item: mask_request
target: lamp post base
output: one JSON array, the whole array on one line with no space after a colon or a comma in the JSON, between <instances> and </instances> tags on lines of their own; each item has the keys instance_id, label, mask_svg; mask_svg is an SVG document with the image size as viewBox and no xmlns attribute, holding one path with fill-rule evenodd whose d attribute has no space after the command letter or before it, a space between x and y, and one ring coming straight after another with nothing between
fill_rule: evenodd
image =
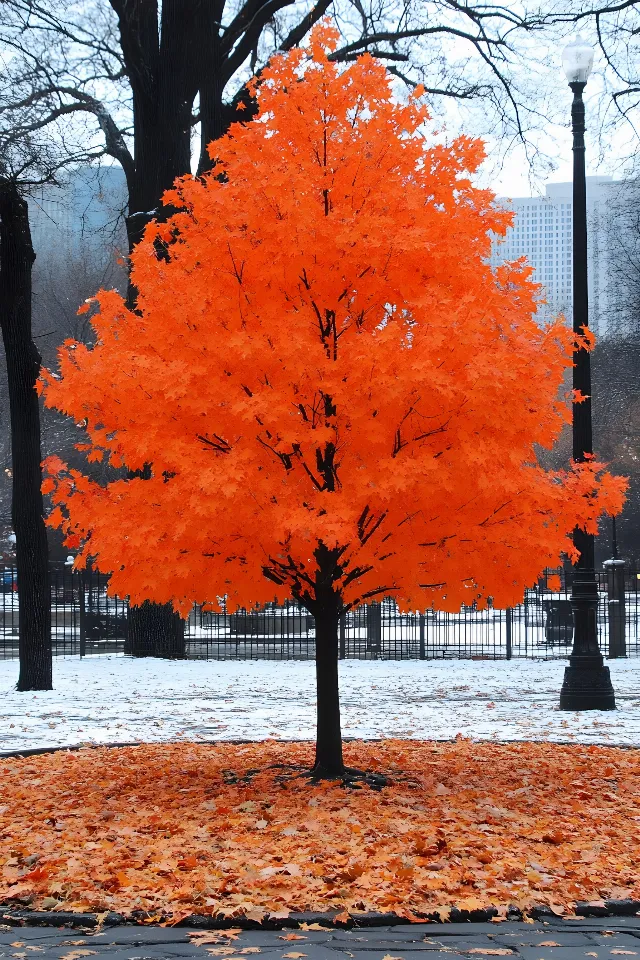
<instances>
[{"instance_id":1,"label":"lamp post base","mask_svg":"<svg viewBox=\"0 0 640 960\"><path fill-rule=\"evenodd\" d=\"M609 667L604 665L602 655L592 656L571 655L569 664L566 668L560 696L560 709L570 711L599 710L616 710L615 696L610 677Z\"/></svg>"}]
</instances>

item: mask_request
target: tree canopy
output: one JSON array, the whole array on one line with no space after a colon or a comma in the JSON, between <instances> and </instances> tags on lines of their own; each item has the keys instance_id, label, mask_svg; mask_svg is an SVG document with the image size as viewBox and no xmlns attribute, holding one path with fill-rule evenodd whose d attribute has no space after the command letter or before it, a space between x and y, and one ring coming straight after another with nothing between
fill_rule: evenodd
<instances>
[{"instance_id":1,"label":"tree canopy","mask_svg":"<svg viewBox=\"0 0 640 960\"><path fill-rule=\"evenodd\" d=\"M550 447L570 417L570 402L561 392L564 371L571 366L575 337L561 319L543 328L533 318L539 292L524 261L492 269L488 262L491 232L503 234L511 217L469 179L483 160L483 143L463 136L445 146L433 131L418 88L406 104L394 99L385 67L366 53L344 69L330 58L338 34L325 22L314 29L308 47L274 57L257 86L259 116L247 124L235 124L215 146L216 168L199 178L185 177L163 199L178 210L166 223L151 223L133 254L132 279L140 295L133 311L116 291L100 291L92 301L95 347L68 340L60 351L60 373L43 373L45 400L87 427L87 457L146 474L101 485L50 457L46 485L56 505L49 521L66 529L68 544L112 574L111 589L139 602L150 598L186 612L193 600L244 606L294 596L313 612L320 590L330 589L340 610L389 594L403 607L458 609L461 603L509 605L563 552L574 554L571 535L576 524L594 531L600 513L620 510L625 484L593 461L547 472L536 463L536 445ZM578 345L590 347L588 331Z\"/></svg>"}]
</instances>

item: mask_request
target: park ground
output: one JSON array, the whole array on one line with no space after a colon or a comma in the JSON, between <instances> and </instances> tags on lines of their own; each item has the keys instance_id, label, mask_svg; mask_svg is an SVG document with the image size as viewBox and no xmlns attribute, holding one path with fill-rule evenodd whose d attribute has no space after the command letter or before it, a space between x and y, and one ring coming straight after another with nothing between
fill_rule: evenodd
<instances>
[{"instance_id":1,"label":"park ground","mask_svg":"<svg viewBox=\"0 0 640 960\"><path fill-rule=\"evenodd\" d=\"M315 667L313 661L171 661L95 656L54 660L54 691L19 693L14 689L18 673L17 660L0 661L0 752L63 746L187 740L196 742L275 739L307 742L315 737ZM340 668L343 736L366 740L385 738L450 740L459 733L479 740L527 740L640 746L640 661L633 659L609 661L618 707L615 712L564 713L557 709L566 660L341 661Z\"/></svg>"},{"instance_id":2,"label":"park ground","mask_svg":"<svg viewBox=\"0 0 640 960\"><path fill-rule=\"evenodd\" d=\"M636 840L640 818L640 767L637 750L588 745L477 742L461 737L445 742L416 740L350 741L345 748L345 763L384 776L387 785L346 788L338 781L309 781L314 745L271 740L249 744L172 742L109 748L90 748L0 759L3 801L0 805L0 904L39 910L131 914L140 910L149 921L175 923L194 914L257 922L301 912L332 913L345 920L354 914L391 913L412 921L427 917L447 920L453 907L470 912L515 905L523 914L542 904L559 914L575 912L578 902L604 907L607 901L640 901L640 851Z\"/></svg>"},{"instance_id":3,"label":"park ground","mask_svg":"<svg viewBox=\"0 0 640 960\"><path fill-rule=\"evenodd\" d=\"M563 714L556 707L565 663L557 661L342 662L341 677L346 764L384 775L387 786L347 789L337 783L310 783L315 716L314 665L310 662L190 662L95 658L55 660L52 693L16 693L16 662L3 662L2 667L0 790L0 904L9 909L138 914L153 923L175 923L194 914L258 922L307 911L346 916L389 912L413 922L425 917L447 920L452 907L471 912L495 906L504 919L511 904L525 914L541 905L568 917L585 902L597 910L610 901L640 901L640 756L640 692L634 660L610 663L620 709L612 713ZM15 752L70 745L81 749L20 756Z\"/></svg>"}]
</instances>

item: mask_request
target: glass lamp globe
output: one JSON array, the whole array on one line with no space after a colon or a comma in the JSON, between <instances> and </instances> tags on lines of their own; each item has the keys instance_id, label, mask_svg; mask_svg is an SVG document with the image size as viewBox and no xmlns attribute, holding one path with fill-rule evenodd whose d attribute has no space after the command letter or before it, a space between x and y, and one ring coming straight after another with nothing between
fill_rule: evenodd
<instances>
[{"instance_id":1,"label":"glass lamp globe","mask_svg":"<svg viewBox=\"0 0 640 960\"><path fill-rule=\"evenodd\" d=\"M594 53L593 48L578 35L575 40L569 43L564 49L562 55L562 63L565 74L569 83L586 83L591 71L593 65Z\"/></svg>"}]
</instances>

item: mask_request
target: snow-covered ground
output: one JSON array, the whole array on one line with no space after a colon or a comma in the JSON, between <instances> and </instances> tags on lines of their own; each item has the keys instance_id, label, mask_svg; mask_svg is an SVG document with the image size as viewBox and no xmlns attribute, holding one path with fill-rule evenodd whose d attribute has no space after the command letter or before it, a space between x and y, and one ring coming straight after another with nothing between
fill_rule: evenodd
<instances>
[{"instance_id":1,"label":"snow-covered ground","mask_svg":"<svg viewBox=\"0 0 640 960\"><path fill-rule=\"evenodd\" d=\"M313 740L315 732L315 675L312 661L168 661L95 656L87 659L54 659L54 691L19 694L14 688L18 673L18 661L0 661L0 751L89 743L100 744L183 739L194 741L277 738L285 740ZM340 672L343 731L346 737L373 739L384 737L451 739L458 733L480 739L566 741L640 746L640 659L609 661L618 707L616 712L565 713L556 708L566 661L519 660L505 661L341 661Z\"/></svg>"}]
</instances>

